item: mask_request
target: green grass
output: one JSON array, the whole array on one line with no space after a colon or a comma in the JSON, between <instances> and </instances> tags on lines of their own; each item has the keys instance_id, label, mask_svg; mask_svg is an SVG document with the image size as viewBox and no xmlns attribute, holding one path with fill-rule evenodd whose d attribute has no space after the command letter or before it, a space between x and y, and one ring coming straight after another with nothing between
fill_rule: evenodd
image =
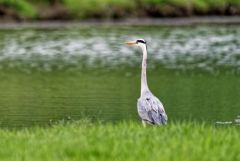
<instances>
[{"instance_id":1,"label":"green grass","mask_svg":"<svg viewBox=\"0 0 240 161\"><path fill-rule=\"evenodd\" d=\"M132 13L134 9L135 11L136 9L136 4L134 1L124 0L64 0L64 3L71 13L77 17L84 18L94 17L98 18L103 17L107 18L122 17Z\"/></svg>"},{"instance_id":2,"label":"green grass","mask_svg":"<svg viewBox=\"0 0 240 161\"><path fill-rule=\"evenodd\" d=\"M91 123L88 121L80 121L71 123L55 125L47 128L34 128L18 130L0 130L0 146L5 148L0 148L0 156L1 160L10 161L18 160L31 161L58 161L62 160L66 161L70 160L72 161L85 160L98 161L102 160L105 161L122 160L126 161L131 160L147 160L170 161L178 160L179 161L223 161L230 160L235 161L240 160L240 155L239 151L240 147L239 139L240 135L240 129L236 127L232 127L218 128L213 126L197 123L184 122L180 123L171 123L163 127L151 127L143 128L140 123L132 122L124 122L116 124L111 124Z\"/></svg>"},{"instance_id":3,"label":"green grass","mask_svg":"<svg viewBox=\"0 0 240 161\"><path fill-rule=\"evenodd\" d=\"M35 18L37 13L35 6L28 2L29 1L23 0L0 0L0 6L5 6L5 7L14 9L20 17L31 18Z\"/></svg>"},{"instance_id":4,"label":"green grass","mask_svg":"<svg viewBox=\"0 0 240 161\"><path fill-rule=\"evenodd\" d=\"M193 15L201 13L202 14L216 13L217 14L239 14L240 9L240 5L238 0L141 0L137 1L119 0L64 0L64 3L69 10L71 14L77 17L84 18L98 17L111 18L118 18L132 16L137 16L141 15L157 17L162 16L174 16ZM233 13L229 13L229 6L236 11Z\"/></svg>"},{"instance_id":5,"label":"green grass","mask_svg":"<svg viewBox=\"0 0 240 161\"><path fill-rule=\"evenodd\" d=\"M66 10L67 15L69 19L76 19L99 18L112 18L110 19L147 16L151 17L178 16L183 16L200 15L204 14L206 15L210 14L233 15L240 15L240 0L140 0L136 1L122 0L46 0L42 1L28 0L0 0L0 4L7 8L10 8L16 11L17 14L21 17L29 19L34 19L41 15L41 12L44 12L43 7L50 9L61 17L62 12L59 12L59 7L55 7L57 4Z\"/></svg>"}]
</instances>

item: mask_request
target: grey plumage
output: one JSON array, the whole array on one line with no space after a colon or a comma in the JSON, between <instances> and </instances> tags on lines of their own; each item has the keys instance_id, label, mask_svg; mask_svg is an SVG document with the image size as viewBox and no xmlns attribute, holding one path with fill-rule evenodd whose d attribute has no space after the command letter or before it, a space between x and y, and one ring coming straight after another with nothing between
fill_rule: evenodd
<instances>
[{"instance_id":1,"label":"grey plumage","mask_svg":"<svg viewBox=\"0 0 240 161\"><path fill-rule=\"evenodd\" d=\"M137 104L138 113L142 120L147 123L150 124L159 125L163 125L167 123L167 119L168 119L163 106L162 104L157 97L156 97L149 91L144 91L141 97L138 99Z\"/></svg>"}]
</instances>

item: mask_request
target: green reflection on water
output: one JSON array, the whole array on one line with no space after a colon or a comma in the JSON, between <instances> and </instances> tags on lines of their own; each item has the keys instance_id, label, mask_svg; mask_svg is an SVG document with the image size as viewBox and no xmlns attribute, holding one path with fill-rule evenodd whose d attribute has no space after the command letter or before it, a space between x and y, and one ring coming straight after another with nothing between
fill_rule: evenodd
<instances>
[{"instance_id":1,"label":"green reflection on water","mask_svg":"<svg viewBox=\"0 0 240 161\"><path fill-rule=\"evenodd\" d=\"M124 46L123 42L127 40L142 37L148 41L149 58L148 65L148 80L151 91L163 102L170 121L189 120L205 121L211 123L218 121L230 121L240 114L239 87L239 79L240 65L239 60L240 48L240 26L202 26L198 27L122 27L110 28L106 27L96 28L71 28L51 30L26 29L22 30L0 30L0 127L23 127L35 125L46 125L61 119L71 119L76 120L87 117L92 119L115 122L122 120L138 120L136 101L140 94L140 74L141 54L139 50Z\"/></svg>"},{"instance_id":2,"label":"green reflection on water","mask_svg":"<svg viewBox=\"0 0 240 161\"><path fill-rule=\"evenodd\" d=\"M50 123L50 120L57 120L69 118L75 120L87 117L96 120L111 121L130 120L137 120L136 101L140 93L140 68L129 68L127 69L112 70L100 69L96 70L68 71L42 72L36 71L30 74L11 70L0 73L0 88L1 92L0 99L0 123L2 127L16 127L36 125L45 125ZM239 76L225 72L221 72L217 75L210 74L205 72L197 71L182 72L180 71L157 68L148 72L150 88L155 95L159 97L164 104L170 121L185 120L193 119L194 120L210 122L232 120L240 112L239 105L240 107L239 95L240 88L238 85L240 82Z\"/></svg>"}]
</instances>

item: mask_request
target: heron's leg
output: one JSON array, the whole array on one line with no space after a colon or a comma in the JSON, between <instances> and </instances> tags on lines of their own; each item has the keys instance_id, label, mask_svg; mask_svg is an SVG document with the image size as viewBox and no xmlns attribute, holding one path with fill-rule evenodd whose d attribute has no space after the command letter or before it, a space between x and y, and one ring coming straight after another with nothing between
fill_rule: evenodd
<instances>
[{"instance_id":1,"label":"heron's leg","mask_svg":"<svg viewBox=\"0 0 240 161\"><path fill-rule=\"evenodd\" d=\"M143 126L145 129L146 125L146 123L143 119L142 121Z\"/></svg>"}]
</instances>

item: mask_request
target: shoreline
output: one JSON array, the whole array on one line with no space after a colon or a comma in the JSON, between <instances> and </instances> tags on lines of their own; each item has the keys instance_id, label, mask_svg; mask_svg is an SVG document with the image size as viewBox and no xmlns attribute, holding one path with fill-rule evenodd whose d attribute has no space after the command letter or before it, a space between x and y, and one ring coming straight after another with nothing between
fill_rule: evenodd
<instances>
[{"instance_id":1,"label":"shoreline","mask_svg":"<svg viewBox=\"0 0 240 161\"><path fill-rule=\"evenodd\" d=\"M67 27L96 26L184 26L205 25L216 25L220 24L225 25L239 25L240 23L240 16L230 16L232 17L224 16L205 16L203 17L192 17L170 18L159 18L155 19L151 18L137 18L118 20L94 20L94 19L83 21L37 21L15 22L0 22L0 29L13 29L34 28L63 28Z\"/></svg>"}]
</instances>

